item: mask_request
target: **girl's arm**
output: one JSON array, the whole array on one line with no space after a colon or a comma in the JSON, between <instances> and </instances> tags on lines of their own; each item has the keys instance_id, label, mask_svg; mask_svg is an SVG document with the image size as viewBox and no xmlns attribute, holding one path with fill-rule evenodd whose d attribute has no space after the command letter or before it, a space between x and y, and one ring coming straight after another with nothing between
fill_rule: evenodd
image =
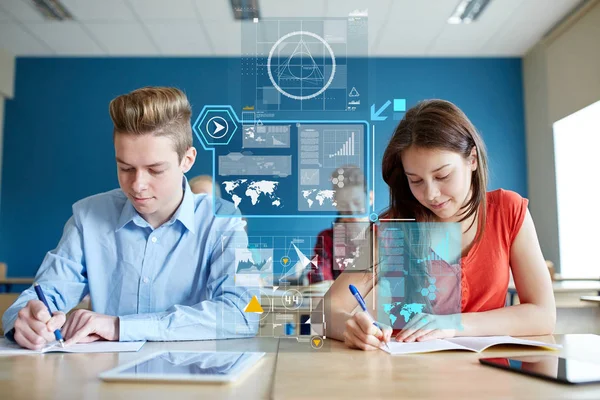
<instances>
[{"instance_id":1,"label":"girl's arm","mask_svg":"<svg viewBox=\"0 0 600 400\"><path fill-rule=\"evenodd\" d=\"M358 305L357 301L351 294L349 290L350 283L356 287L365 299L368 308L371 309L373 296L367 296L372 290L372 277L370 272L347 272L342 273L335 281L326 294L324 298L324 310L326 325L326 335L335 339L345 341L344 334L347 320L352 317L352 312Z\"/></svg>"},{"instance_id":2,"label":"girl's arm","mask_svg":"<svg viewBox=\"0 0 600 400\"><path fill-rule=\"evenodd\" d=\"M462 322L464 330L456 333L460 336L475 336L498 335L526 336L551 334L555 328L556 318L556 308L553 290L549 273L541 251L534 224L528 209L523 224L512 245L510 263L516 287L520 301L519 305L483 312L462 314Z\"/></svg>"}]
</instances>

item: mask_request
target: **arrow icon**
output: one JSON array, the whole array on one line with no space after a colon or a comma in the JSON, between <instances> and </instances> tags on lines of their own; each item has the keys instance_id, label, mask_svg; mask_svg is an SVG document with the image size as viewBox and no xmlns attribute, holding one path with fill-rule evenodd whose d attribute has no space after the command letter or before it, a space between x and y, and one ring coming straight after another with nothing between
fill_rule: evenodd
<instances>
[{"instance_id":1,"label":"arrow icon","mask_svg":"<svg viewBox=\"0 0 600 400\"><path fill-rule=\"evenodd\" d=\"M318 268L318 255L315 255L313 259L312 258L311 262L316 268Z\"/></svg>"},{"instance_id":2,"label":"arrow icon","mask_svg":"<svg viewBox=\"0 0 600 400\"><path fill-rule=\"evenodd\" d=\"M211 137L215 139L220 139L227 135L228 131L228 123L223 117L219 116L215 116L206 122L206 133Z\"/></svg>"},{"instance_id":3,"label":"arrow icon","mask_svg":"<svg viewBox=\"0 0 600 400\"><path fill-rule=\"evenodd\" d=\"M251 300L247 305L244 310L244 312L262 314L264 311L260 304L259 299L258 301L257 296L253 296Z\"/></svg>"},{"instance_id":4,"label":"arrow icon","mask_svg":"<svg viewBox=\"0 0 600 400\"><path fill-rule=\"evenodd\" d=\"M214 126L215 124L215 129L213 133L214 134L215 134L226 128L224 126L215 121L213 121Z\"/></svg>"},{"instance_id":5,"label":"arrow icon","mask_svg":"<svg viewBox=\"0 0 600 400\"><path fill-rule=\"evenodd\" d=\"M303 267L304 268L306 268L311 262L295 245L293 242L292 244Z\"/></svg>"},{"instance_id":6,"label":"arrow icon","mask_svg":"<svg viewBox=\"0 0 600 400\"><path fill-rule=\"evenodd\" d=\"M290 278L296 278L301 277L309 265L311 265L311 261L304 255L300 249L299 250L293 242L292 245L293 246L299 259L293 267L282 276L281 276L280 280Z\"/></svg>"},{"instance_id":7,"label":"arrow icon","mask_svg":"<svg viewBox=\"0 0 600 400\"><path fill-rule=\"evenodd\" d=\"M371 104L371 120L374 121L383 121L387 119L389 117L385 116L380 116L382 112L386 110L386 109L391 103L390 99L387 102L376 111L375 110L375 104Z\"/></svg>"}]
</instances>

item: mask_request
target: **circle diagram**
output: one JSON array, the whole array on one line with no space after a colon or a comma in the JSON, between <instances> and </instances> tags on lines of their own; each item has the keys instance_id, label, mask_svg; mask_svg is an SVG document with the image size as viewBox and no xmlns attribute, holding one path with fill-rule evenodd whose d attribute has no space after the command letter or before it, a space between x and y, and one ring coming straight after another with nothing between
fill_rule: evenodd
<instances>
[{"instance_id":1,"label":"circle diagram","mask_svg":"<svg viewBox=\"0 0 600 400\"><path fill-rule=\"evenodd\" d=\"M314 33L306 31L295 31L282 36L272 47L269 53L267 61L267 70L269 78L275 89L285 96L297 100L306 100L314 98L322 94L331 84L335 76L336 66L335 56L329 44L321 37ZM321 65L316 61L312 53L320 46L323 50L317 54L328 54L329 58L328 63L323 59ZM279 55L288 46L293 48L291 54L281 62L274 63L274 57L279 60ZM307 42L307 38L313 40Z\"/></svg>"},{"instance_id":2,"label":"circle diagram","mask_svg":"<svg viewBox=\"0 0 600 400\"><path fill-rule=\"evenodd\" d=\"M262 289L257 288L253 288L248 290L244 293L244 298L249 298L250 300L243 310L246 313L250 313L259 314L259 321L264 321L267 316L270 312L272 308L272 299L270 295Z\"/></svg>"},{"instance_id":3,"label":"circle diagram","mask_svg":"<svg viewBox=\"0 0 600 400\"><path fill-rule=\"evenodd\" d=\"M298 290L294 289L289 289L284 292L281 298L283 304L286 309L291 310L297 310L302 304L303 300L303 296Z\"/></svg>"},{"instance_id":4,"label":"circle diagram","mask_svg":"<svg viewBox=\"0 0 600 400\"><path fill-rule=\"evenodd\" d=\"M314 335L316 336L312 336L310 342L312 348L316 350L320 349L323 347L324 341L323 337Z\"/></svg>"}]
</instances>

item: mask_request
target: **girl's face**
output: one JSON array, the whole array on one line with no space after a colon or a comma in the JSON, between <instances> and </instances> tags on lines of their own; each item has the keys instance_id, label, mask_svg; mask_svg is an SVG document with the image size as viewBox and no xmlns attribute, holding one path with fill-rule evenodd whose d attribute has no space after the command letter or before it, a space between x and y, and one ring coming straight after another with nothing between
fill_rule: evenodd
<instances>
[{"instance_id":1,"label":"girl's face","mask_svg":"<svg viewBox=\"0 0 600 400\"><path fill-rule=\"evenodd\" d=\"M477 159L475 147L467 160L461 154L445 150L431 149L412 146L402 152L401 158L411 191L417 200L436 215L441 222L457 222L460 218L461 208L469 199L471 191L471 173L477 169Z\"/></svg>"}]
</instances>

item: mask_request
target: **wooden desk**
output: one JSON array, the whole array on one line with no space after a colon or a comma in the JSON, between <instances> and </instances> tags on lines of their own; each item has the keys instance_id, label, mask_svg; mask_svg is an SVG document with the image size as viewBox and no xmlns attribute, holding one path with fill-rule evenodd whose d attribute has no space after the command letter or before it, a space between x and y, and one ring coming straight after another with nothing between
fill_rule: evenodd
<instances>
[{"instance_id":1,"label":"wooden desk","mask_svg":"<svg viewBox=\"0 0 600 400\"><path fill-rule=\"evenodd\" d=\"M366 352L348 349L340 342L329 340L321 350L311 350L308 344L289 339L258 338L238 340L195 342L147 343L139 353L93 354L55 354L0 357L0 397L4 399L77 399L81 398L130 400L220 398L243 399L343 398L466 399L476 398L495 399L525 398L530 399L600 399L600 385L578 386L562 385L480 365L477 358L551 354L597 363L600 358L600 335L555 335L554 340L565 347L559 352L521 347L496 347L480 354L456 351L404 356L390 356L382 351ZM97 379L99 373L156 351L167 350L214 350L218 347L233 351L266 351L266 358L251 372L234 385L155 383L108 383ZM534 338L552 342L552 336Z\"/></svg>"},{"instance_id":2,"label":"wooden desk","mask_svg":"<svg viewBox=\"0 0 600 400\"><path fill-rule=\"evenodd\" d=\"M554 293L574 293L597 292L598 295L600 295L600 280L566 280L562 281L556 281L552 282L553 290ZM515 296L517 295L517 291L515 286L512 283L508 288L509 301L509 305L513 305Z\"/></svg>"},{"instance_id":3,"label":"wooden desk","mask_svg":"<svg viewBox=\"0 0 600 400\"><path fill-rule=\"evenodd\" d=\"M581 296L580 299L582 301L597 303L599 306L600 304L600 296Z\"/></svg>"},{"instance_id":4,"label":"wooden desk","mask_svg":"<svg viewBox=\"0 0 600 400\"><path fill-rule=\"evenodd\" d=\"M148 342L136 353L116 353L76 354L54 353L50 354L0 357L0 398L5 399L112 399L143 400L200 399L267 399L272 388L272 380L277 353L277 339L252 338L221 341L219 345L214 341L180 342ZM156 351L171 350L216 350L218 345L223 351L263 351L267 353L254 370L233 385L210 384L131 383L102 382L97 374Z\"/></svg>"},{"instance_id":5,"label":"wooden desk","mask_svg":"<svg viewBox=\"0 0 600 400\"><path fill-rule=\"evenodd\" d=\"M403 356L390 356L382 351L366 352L347 349L341 342L329 341L330 350L310 353L292 352L294 348L305 344L282 340L278 357L272 399L354 398L433 399L575 399L600 399L600 385L580 386L558 384L480 365L478 358L551 354L598 363L600 359L600 335L555 335L555 341L565 347L559 352L514 346L497 347L478 353L455 351ZM533 338L538 340L551 341L551 336Z\"/></svg>"},{"instance_id":6,"label":"wooden desk","mask_svg":"<svg viewBox=\"0 0 600 400\"><path fill-rule=\"evenodd\" d=\"M7 293L11 291L12 287L12 285L22 284L27 285L32 285L34 281L34 278L29 278L15 277L13 278L0 278L0 287L4 288L3 292Z\"/></svg>"}]
</instances>

